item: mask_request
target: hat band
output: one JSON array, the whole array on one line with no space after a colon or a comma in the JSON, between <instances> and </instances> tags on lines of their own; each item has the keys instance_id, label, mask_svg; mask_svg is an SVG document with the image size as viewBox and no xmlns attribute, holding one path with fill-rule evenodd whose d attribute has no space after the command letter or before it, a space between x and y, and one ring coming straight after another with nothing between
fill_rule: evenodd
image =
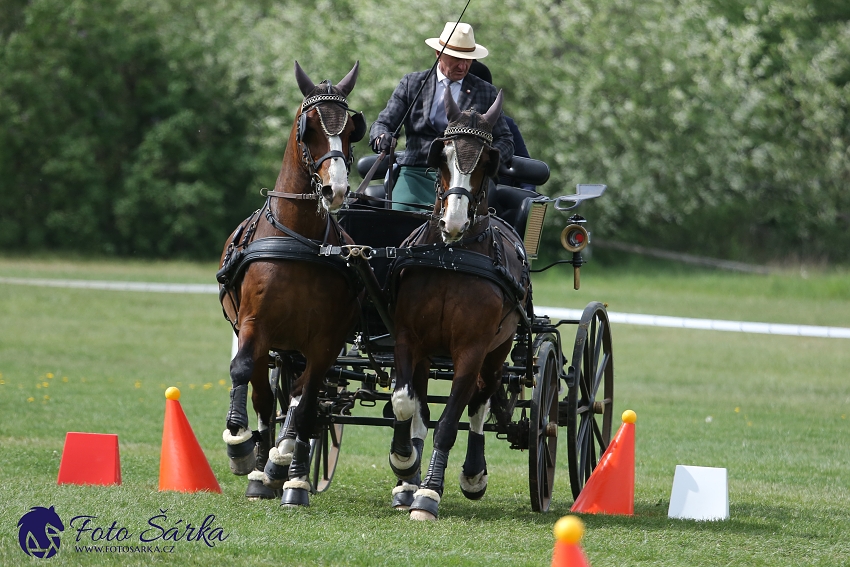
<instances>
[{"instance_id":1,"label":"hat band","mask_svg":"<svg viewBox=\"0 0 850 567\"><path fill-rule=\"evenodd\" d=\"M446 48L461 52L471 52L475 51L476 47L462 47L456 46L449 44L441 39L440 38L439 43Z\"/></svg>"}]
</instances>

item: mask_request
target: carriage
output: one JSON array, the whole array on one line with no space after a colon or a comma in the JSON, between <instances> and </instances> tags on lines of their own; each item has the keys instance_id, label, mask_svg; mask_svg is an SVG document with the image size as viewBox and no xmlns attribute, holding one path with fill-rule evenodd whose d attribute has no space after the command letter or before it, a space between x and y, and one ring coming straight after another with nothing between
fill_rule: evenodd
<instances>
[{"instance_id":1,"label":"carriage","mask_svg":"<svg viewBox=\"0 0 850 567\"><path fill-rule=\"evenodd\" d=\"M544 314L535 313L530 325L519 325L509 362L504 364L500 396L506 399L516 419L506 429L489 422L483 428L506 440L512 449L528 451L528 478L532 510L548 511L554 481L559 427L565 427L568 470L573 497L577 497L610 440L613 406L613 357L610 326L604 304L591 301L577 320L552 320ZM380 295L364 305L362 323L349 338L350 347L329 370L320 394L318 427L312 446L311 484L318 493L328 489L340 454L344 425L393 426L390 398L394 365L392 336L381 314ZM422 214L378 208L351 208L340 212L340 222L358 245L347 253L367 257L379 281L386 281L390 259L377 251L395 248L425 220ZM529 257L536 257L547 208L566 210L583 200L601 195L601 186L578 185L576 195L550 199L540 196L524 196L523 190L498 185L498 190L522 198L518 227L523 233ZM303 366L299 353L275 352L271 376L281 402L288 399L288 389ZM562 240L574 256L571 261L576 271L583 264L581 252L588 240L583 217L571 215ZM542 185L548 177L548 167L542 162L515 157L511 168L502 172L529 184ZM452 380L452 360L443 358L433 361L431 380ZM383 417L357 416L356 406L371 406L383 403ZM358 172L364 177L377 156L368 156L358 161ZM428 404L445 404L446 396L428 395ZM566 340L561 337L568 327L572 331ZM461 423L461 429L468 429L468 423Z\"/></svg>"},{"instance_id":2,"label":"carriage","mask_svg":"<svg viewBox=\"0 0 850 567\"><path fill-rule=\"evenodd\" d=\"M326 263L318 268L328 273L345 268L342 284L359 289L353 324L347 311L336 315L345 334L344 345L316 380L298 379L312 373L303 349L279 347L287 341L259 343L250 337L240 342L243 361L237 355L231 367L232 376L250 376L260 423L269 425L259 436L242 423L235 428L240 395L248 395L235 378L226 436L228 450L235 473L249 475L248 497L278 497L285 477L302 479L283 495L282 504L307 505L307 494L328 490L339 459L345 427L359 425L396 428L390 461L398 475L396 451L399 424L396 380L401 376L393 304L399 272L415 267L455 272L500 285L508 294L505 269L486 267L475 254L462 254L450 242L419 246L409 238L434 218L433 213L391 210L385 181L369 184L369 178L384 179L388 161L381 155L361 158L355 167L364 181L359 191L347 195L336 213L342 236L331 243L327 229L316 250L297 239L300 235L266 211L265 216L283 236L258 239L278 245L286 240L285 250L249 246L245 232L253 231L264 215L259 212L232 235L219 272L225 313L239 335L239 307L232 290L251 265L259 260L288 265L292 259L304 261L306 246L315 257L306 263ZM494 369L498 379L487 402L499 419L472 423L473 419L456 424L460 430L494 433L514 449L527 452L529 493L533 511L548 511L553 491L559 440L565 428L568 472L573 496L577 498L609 443L613 411L613 356L610 326L604 304L591 301L577 319L554 319L535 311L528 292L512 328L508 329L509 356ZM530 264L538 256L546 213L573 211L582 201L602 196L605 185L578 185L575 194L553 198L515 187L491 184L483 207L510 221L499 226L521 240L515 251L529 272ZM559 240L573 257L562 262L572 265L575 290L579 288L582 253L590 238L584 218L572 212ZM500 173L537 187L549 179L549 167L541 161L515 157L508 168L502 163ZM453 381L457 368L448 352L428 356L427 381ZM292 131L294 140L306 139L307 117L312 83L298 77L306 98ZM293 400L309 399L309 446L295 434L296 410L303 405ZM421 392L419 404L449 406L450 396ZM343 118L339 134L349 133L351 142L364 133ZM319 168L315 166L309 190L315 196L329 191L315 182ZM425 410L423 426L432 430L438 425ZM461 487L467 498L480 498L484 493L465 487ZM287 441L295 456L282 461L283 446ZM244 369L249 351L255 353L251 369ZM332 148L319 162L338 157ZM269 197L290 195L276 187ZM332 89L328 83L326 101L334 102ZM328 116L318 116L326 134ZM350 161L352 153L336 152ZM409 419L405 435L410 438ZM297 204L298 197L285 197Z\"/></svg>"}]
</instances>

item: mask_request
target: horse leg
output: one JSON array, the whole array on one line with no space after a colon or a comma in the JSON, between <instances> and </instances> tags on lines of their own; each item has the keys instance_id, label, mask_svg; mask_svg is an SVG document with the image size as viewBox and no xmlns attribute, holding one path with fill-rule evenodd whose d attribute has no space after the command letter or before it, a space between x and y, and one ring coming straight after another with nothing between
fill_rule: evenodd
<instances>
[{"instance_id":1,"label":"horse leg","mask_svg":"<svg viewBox=\"0 0 850 567\"><path fill-rule=\"evenodd\" d=\"M246 496L250 499L273 499L276 495L274 489L264 486L264 469L268 461L271 444L271 431L269 425L274 418L272 414L273 408L272 392L267 377L268 372L260 372L258 380L252 382L252 403L257 413L258 423L258 429L255 433L256 443L255 447L256 463L254 468L248 475L249 482L246 491ZM262 369L268 365L258 366Z\"/></svg>"},{"instance_id":2,"label":"horse leg","mask_svg":"<svg viewBox=\"0 0 850 567\"><path fill-rule=\"evenodd\" d=\"M289 475L289 469L295 448L295 438L294 417L295 409L299 404L301 396L297 395L292 398L288 407L285 420L273 447L269 450L269 458L265 465L262 480L264 485L274 490L282 489Z\"/></svg>"},{"instance_id":3,"label":"horse leg","mask_svg":"<svg viewBox=\"0 0 850 567\"><path fill-rule=\"evenodd\" d=\"M232 473L241 476L248 475L254 468L256 463L255 446L255 438L248 425L247 403L248 385L258 367L257 362L251 328L246 326L240 333L240 346L238 352L231 362L230 369L232 384L230 395L230 405L226 420L226 427L222 435L227 447L227 452Z\"/></svg>"},{"instance_id":4,"label":"horse leg","mask_svg":"<svg viewBox=\"0 0 850 567\"><path fill-rule=\"evenodd\" d=\"M299 379L297 384L303 384L301 400L294 409L293 414L295 437L291 460L288 471L288 480L284 484L281 505L288 506L309 506L309 494L312 488L309 481L310 451L310 439L315 425L317 413L319 388L323 381L326 369L330 367L335 357L335 350L334 357L329 359L322 358L315 363L313 357L308 356L305 371ZM328 348L326 352L332 352Z\"/></svg>"},{"instance_id":5,"label":"horse leg","mask_svg":"<svg viewBox=\"0 0 850 567\"><path fill-rule=\"evenodd\" d=\"M478 369L481 363L481 357L476 364L467 364L465 369L456 364L456 371L449 398L434 432L434 447L427 472L421 486L414 495L414 500L410 508L412 520L436 520L438 513L438 508L444 488L444 475L450 451L454 445L457 437L459 420L477 387Z\"/></svg>"},{"instance_id":6,"label":"horse leg","mask_svg":"<svg viewBox=\"0 0 850 567\"><path fill-rule=\"evenodd\" d=\"M413 494L419 488L421 469L421 461L427 429L426 423L429 418L427 404L420 402L427 399L427 381L428 365L426 361L420 361L416 366L411 377L408 353L402 348L402 362L396 376L396 386L391 399L395 418L393 436L389 458L391 468L398 478L398 483L393 490L392 507L399 510L408 510L413 501Z\"/></svg>"},{"instance_id":7,"label":"horse leg","mask_svg":"<svg viewBox=\"0 0 850 567\"><path fill-rule=\"evenodd\" d=\"M485 386L475 395L469 405L469 418L470 428L468 433L467 454L459 477L461 491L465 497L471 500L477 500L483 497L487 487L488 477L485 456L485 440L483 427L489 415L491 398L498 388L502 372L502 365L512 345L512 338L487 356L481 370L481 377Z\"/></svg>"}]
</instances>

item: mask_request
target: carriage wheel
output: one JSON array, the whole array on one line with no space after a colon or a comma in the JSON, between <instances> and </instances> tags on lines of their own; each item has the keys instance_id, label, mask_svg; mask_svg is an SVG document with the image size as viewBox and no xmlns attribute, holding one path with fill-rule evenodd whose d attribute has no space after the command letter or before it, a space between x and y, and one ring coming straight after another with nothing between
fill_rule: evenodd
<instances>
[{"instance_id":1,"label":"carriage wheel","mask_svg":"<svg viewBox=\"0 0 850 567\"><path fill-rule=\"evenodd\" d=\"M336 468L339 456L343 432L343 424L330 423L326 425L322 425L319 437L311 440L311 449L310 458L312 462L311 484L314 492L324 492L329 488Z\"/></svg>"},{"instance_id":2,"label":"carriage wheel","mask_svg":"<svg viewBox=\"0 0 850 567\"><path fill-rule=\"evenodd\" d=\"M538 338L536 352L536 364L538 369L535 375L535 382L532 392L529 429L529 482L532 510L538 512L549 511L554 481L557 448L558 416L559 360L561 359L556 338L552 335L548 334Z\"/></svg>"},{"instance_id":3,"label":"carriage wheel","mask_svg":"<svg viewBox=\"0 0 850 567\"><path fill-rule=\"evenodd\" d=\"M613 409L613 357L610 325L604 305L598 302L592 302L585 308L580 321L570 368L567 420L567 435L570 483L574 498L578 497L610 441Z\"/></svg>"}]
</instances>

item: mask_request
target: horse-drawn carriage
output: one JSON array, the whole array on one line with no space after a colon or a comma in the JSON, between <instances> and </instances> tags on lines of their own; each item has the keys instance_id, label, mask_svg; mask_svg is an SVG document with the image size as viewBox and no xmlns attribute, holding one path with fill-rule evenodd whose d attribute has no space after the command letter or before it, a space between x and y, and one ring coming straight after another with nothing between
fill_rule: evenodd
<instances>
[{"instance_id":1,"label":"horse-drawn carriage","mask_svg":"<svg viewBox=\"0 0 850 567\"><path fill-rule=\"evenodd\" d=\"M501 110L501 96L486 115L461 111L446 97L449 127L432 148L430 165L439 171L434 208L423 213L391 210L385 183L368 184L368 178L387 169L383 154L360 159L356 168L366 180L357 192L349 193L346 175L352 164L351 144L364 136L364 118L348 109L346 98L356 81L356 67L337 85L312 83L296 64L296 76L305 97L295 121L278 180L265 205L230 235L218 276L224 310L240 341L231 366L231 405L224 434L233 473L249 475L248 497L272 498L282 493L282 505L308 505L310 493L326 491L333 477L346 424L392 427L389 461L399 481L393 492L393 505L429 519L435 518L443 489L443 475L458 429L469 431L467 452L461 476L461 490L468 499L482 498L488 481L483 432L494 432L514 449L528 452L530 498L534 511L547 511L552 497L560 427L565 427L568 468L573 496L577 497L609 442L613 410L613 359L610 327L604 305L592 301L576 320L555 320L535 312L531 297L530 264L537 256L547 210L568 211L605 191L602 185L578 185L576 195L552 198L491 182L499 166L488 145L489 126ZM588 235L583 218L573 213L560 241L571 252L576 290ZM549 168L541 162L516 158L502 173L538 186L548 181ZM434 450L424 476L422 454L427 429L434 429ZM249 429L246 408L249 381L259 425L256 432ZM449 396L428 393L428 381L451 381ZM444 404L443 416L436 422L430 419L429 404ZM380 405L384 411L359 416L358 408ZM465 409L470 419L459 422Z\"/></svg>"}]
</instances>

